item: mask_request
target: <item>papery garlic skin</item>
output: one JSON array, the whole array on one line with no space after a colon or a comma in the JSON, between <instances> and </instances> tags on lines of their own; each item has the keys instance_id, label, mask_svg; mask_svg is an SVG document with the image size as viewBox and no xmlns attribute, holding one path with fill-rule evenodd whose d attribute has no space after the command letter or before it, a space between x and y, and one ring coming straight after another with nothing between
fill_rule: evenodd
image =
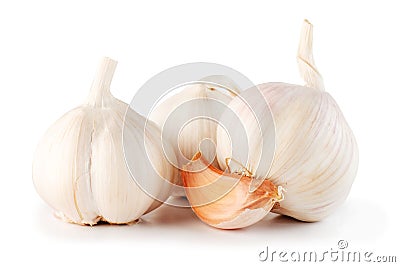
<instances>
[{"instance_id":1,"label":"papery garlic skin","mask_svg":"<svg viewBox=\"0 0 400 267\"><path fill-rule=\"evenodd\" d=\"M199 151L193 158L191 162L183 167L181 174L187 197L191 205L192 209L201 220L207 224L220 229L236 229L246 227L256 223L264 218L267 213L272 209L274 205L283 199L282 191L281 187L276 187L270 180L264 180L262 184L254 192L250 192L250 185L253 178L239 174L224 173L218 169L209 164Z\"/></svg>"},{"instance_id":2,"label":"papery garlic skin","mask_svg":"<svg viewBox=\"0 0 400 267\"><path fill-rule=\"evenodd\" d=\"M251 155L249 159L238 159L249 168L253 168L254 178L265 178L286 189L285 199L274 207L273 212L290 216L303 221L319 221L335 211L348 195L357 172L358 162L358 150L355 138L340 109L330 94L324 91L322 79L315 66L312 56L312 25L305 20L298 56L300 69L307 86L303 86L281 83L267 83L247 90L241 95L245 99L252 100L252 92L259 90L268 104L273 116L273 122L261 125L263 135L252 131L247 131L247 139L256 144L263 144L267 149L271 147L273 140L269 139L273 130L275 135L275 150L272 165L260 161L260 151L256 145L249 145L249 151L242 151ZM251 129L258 122L251 116L251 112L260 113L258 106L247 107L240 98L235 98L229 105L229 109L236 113L241 121L232 123L243 123L245 129ZM226 168L225 159L232 157L231 146L227 140L225 131L218 129L217 134L217 157L222 168ZM241 140L235 133L230 133L232 140ZM265 100L260 99L260 103Z\"/></svg>"},{"instance_id":3,"label":"papery garlic skin","mask_svg":"<svg viewBox=\"0 0 400 267\"><path fill-rule=\"evenodd\" d=\"M58 216L72 223L94 225L100 220L116 224L130 223L136 220L142 215L159 206L169 195L170 182L176 175L174 169L163 156L159 128L153 123L147 122L147 130L145 138L142 131L146 120L124 103L111 95L109 88L117 62L105 57L100 66L89 96L85 104L67 113L53 124L44 135L37 148L33 164L33 182L38 193L56 212ZM145 180L152 185L152 193L158 200L144 192L139 185L141 180ZM152 172L147 169L149 164L143 164L144 158L148 159L156 170ZM134 176L128 165L135 167Z\"/></svg>"}]
</instances>

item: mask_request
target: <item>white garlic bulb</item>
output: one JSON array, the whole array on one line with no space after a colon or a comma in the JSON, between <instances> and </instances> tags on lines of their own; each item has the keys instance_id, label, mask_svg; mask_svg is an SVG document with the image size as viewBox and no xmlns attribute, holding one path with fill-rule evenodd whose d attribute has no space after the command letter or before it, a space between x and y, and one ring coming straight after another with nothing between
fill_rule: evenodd
<instances>
[{"instance_id":1,"label":"white garlic bulb","mask_svg":"<svg viewBox=\"0 0 400 267\"><path fill-rule=\"evenodd\" d=\"M229 102L237 95L238 91L237 87L233 81L223 76L216 75L214 76L206 77L197 83L184 86L175 91L173 95L168 95L157 104L149 114L149 119L155 122L162 130L163 137L170 142L173 147L177 160L174 164L177 169L181 169L198 151L202 152L203 157L217 167L216 152L215 148L216 138L216 131L218 123L217 118L219 118ZM174 193L175 196L184 196L183 188L177 187ZM179 181L177 184L181 187L182 183L180 177L177 177Z\"/></svg>"},{"instance_id":2,"label":"white garlic bulb","mask_svg":"<svg viewBox=\"0 0 400 267\"><path fill-rule=\"evenodd\" d=\"M159 206L169 195L170 182L174 182L176 175L174 169L163 156L163 147L161 143L160 131L154 123L147 121L126 104L112 96L110 92L110 85L116 66L117 62L108 58L104 58L99 68L86 103L68 112L50 127L38 145L33 164L33 181L39 195L55 210L57 215L68 221L75 223L92 225L101 220L111 223L118 224L130 223L138 219L142 215ZM163 143L165 149L171 149L168 144ZM146 133L143 132L146 126Z\"/></svg>"},{"instance_id":3,"label":"white garlic bulb","mask_svg":"<svg viewBox=\"0 0 400 267\"><path fill-rule=\"evenodd\" d=\"M315 66L312 53L312 25L305 20L302 32L298 55L298 61L301 75L306 82L306 86L302 86L283 83L268 83L246 90L229 104L229 110L235 114L239 120L229 114L221 119L221 123L225 125L228 130L234 128L234 124L243 124L246 131L246 139L235 131L229 131L230 140L227 136L225 129L217 128L217 155L219 163L223 169L228 167L226 163L226 158L232 158L239 161L249 169L255 179L267 179L277 186L282 186L286 191L284 200L275 205L273 212L290 216L303 221L319 221L333 212L347 197L356 174L358 163L358 148L353 134L336 102L324 89L322 78ZM240 140L249 140L247 152L234 149L234 142L244 142ZM263 119L263 111L271 109L273 119L269 118ZM260 121L256 121L252 113L259 114ZM264 159L272 154L272 164ZM243 99L247 101L251 105L246 105ZM259 98L259 92L265 99ZM260 131L254 130L260 126Z\"/></svg>"}]
</instances>

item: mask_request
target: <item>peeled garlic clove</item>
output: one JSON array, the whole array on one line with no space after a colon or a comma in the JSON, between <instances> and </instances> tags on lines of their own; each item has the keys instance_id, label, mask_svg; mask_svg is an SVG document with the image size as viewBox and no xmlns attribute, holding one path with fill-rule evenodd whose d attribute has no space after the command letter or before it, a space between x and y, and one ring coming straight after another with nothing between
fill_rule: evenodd
<instances>
[{"instance_id":1,"label":"peeled garlic clove","mask_svg":"<svg viewBox=\"0 0 400 267\"><path fill-rule=\"evenodd\" d=\"M191 162L183 167L181 174L187 197L191 205L193 210L200 219L207 224L220 229L233 229L242 228L253 224L263 219L275 204L283 198L281 187L277 187L270 181L266 179L256 191L250 192L251 177L244 175L224 173L218 169L209 164L199 151L193 158Z\"/></svg>"},{"instance_id":2,"label":"peeled garlic clove","mask_svg":"<svg viewBox=\"0 0 400 267\"><path fill-rule=\"evenodd\" d=\"M106 57L100 65L89 96L85 104L67 113L50 127L38 145L33 164L33 181L39 195L55 210L57 215L65 220L76 223L94 225L100 220L118 224L127 223L137 220L140 216L158 206L169 196L168 191L170 187L169 181L173 181L176 175L174 169L163 156L163 149L161 144L160 131L154 123L148 122L126 104L112 96L109 89L112 78L117 62ZM151 188L151 192L143 192L144 188ZM146 136L142 133L146 122ZM167 144L163 146L168 148Z\"/></svg>"},{"instance_id":3,"label":"peeled garlic clove","mask_svg":"<svg viewBox=\"0 0 400 267\"><path fill-rule=\"evenodd\" d=\"M273 211L305 221L319 221L335 211L348 195L356 174L358 163L358 150L355 138L335 100L325 91L321 76L315 66L312 54L312 25L305 20L301 37L298 54L298 60L301 75L306 82L306 86L302 86L282 83L271 83L263 84L245 91L240 96L254 104L249 107L238 96L229 105L229 109L237 115L240 121L225 120L232 124L243 124L247 130L245 138L234 131L230 132L231 143L226 136L225 129L217 129L217 157L222 168L226 168L225 159L236 153L243 165L250 168L256 178L267 178L275 184L286 188L285 200L274 207ZM256 121L252 113L261 114L268 102L274 120L267 119L260 122ZM251 140L247 150L240 150L232 151L233 142L240 142L241 139ZM272 163L263 161L260 153L271 154L272 146L275 146ZM249 159L240 158L240 154L250 154ZM260 131L255 130L255 125L260 126ZM264 99L257 97L260 91Z\"/></svg>"},{"instance_id":4,"label":"peeled garlic clove","mask_svg":"<svg viewBox=\"0 0 400 267\"><path fill-rule=\"evenodd\" d=\"M218 122L212 118L219 118L227 104L237 95L236 87L234 82L224 76L216 76L204 77L203 82L187 85L174 92L174 94L166 97L160 101L150 113L149 119L155 122L162 130L163 138L167 140L172 144L177 160L174 164L178 169L187 164L195 153L200 150L205 158L211 162L216 168L218 165L216 158L215 146L216 140L216 131ZM177 196L184 195L183 189L179 190L173 194ZM179 180L178 185L183 185L179 176Z\"/></svg>"}]
</instances>

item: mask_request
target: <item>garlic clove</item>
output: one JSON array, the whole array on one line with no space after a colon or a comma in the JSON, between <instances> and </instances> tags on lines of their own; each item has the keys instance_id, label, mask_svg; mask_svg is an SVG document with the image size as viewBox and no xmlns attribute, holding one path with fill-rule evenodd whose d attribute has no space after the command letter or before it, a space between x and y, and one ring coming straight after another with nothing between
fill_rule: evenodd
<instances>
[{"instance_id":1,"label":"garlic clove","mask_svg":"<svg viewBox=\"0 0 400 267\"><path fill-rule=\"evenodd\" d=\"M276 187L270 180L265 180L254 192L250 192L250 186L253 178L244 175L225 173L209 164L199 151L189 164L185 165L181 174L187 197L191 205L193 210L200 219L207 224L220 229L233 229L242 228L253 224L263 219L276 203L283 199L282 191L281 187Z\"/></svg>"},{"instance_id":2,"label":"garlic clove","mask_svg":"<svg viewBox=\"0 0 400 267\"><path fill-rule=\"evenodd\" d=\"M94 224L99 220L96 205L91 196L91 192L89 179L90 175L90 165L87 159L90 158L91 148L90 148L92 113L85 109L75 109L66 114L50 127L42 139L37 148L33 165L33 182L38 193L54 210L59 211L60 216L67 218L71 221L81 224Z\"/></svg>"}]
</instances>

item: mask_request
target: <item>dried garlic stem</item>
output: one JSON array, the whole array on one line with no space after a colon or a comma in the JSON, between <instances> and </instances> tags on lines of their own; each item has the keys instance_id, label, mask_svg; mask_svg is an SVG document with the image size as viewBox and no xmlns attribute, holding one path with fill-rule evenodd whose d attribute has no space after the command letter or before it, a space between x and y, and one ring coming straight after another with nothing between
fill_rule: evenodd
<instances>
[{"instance_id":1,"label":"dried garlic stem","mask_svg":"<svg viewBox=\"0 0 400 267\"><path fill-rule=\"evenodd\" d=\"M94 79L91 87L90 92L87 103L88 105L98 107L104 107L108 105L107 99L111 98L110 87L115 70L117 65L117 61L110 59L112 58L105 57L100 64Z\"/></svg>"},{"instance_id":2,"label":"dried garlic stem","mask_svg":"<svg viewBox=\"0 0 400 267\"><path fill-rule=\"evenodd\" d=\"M308 20L304 20L303 27L301 32L299 45L298 50L297 58L300 74L305 82L307 87L314 88L319 90L324 91L324 85L322 77L315 65L313 54L313 26Z\"/></svg>"}]
</instances>

